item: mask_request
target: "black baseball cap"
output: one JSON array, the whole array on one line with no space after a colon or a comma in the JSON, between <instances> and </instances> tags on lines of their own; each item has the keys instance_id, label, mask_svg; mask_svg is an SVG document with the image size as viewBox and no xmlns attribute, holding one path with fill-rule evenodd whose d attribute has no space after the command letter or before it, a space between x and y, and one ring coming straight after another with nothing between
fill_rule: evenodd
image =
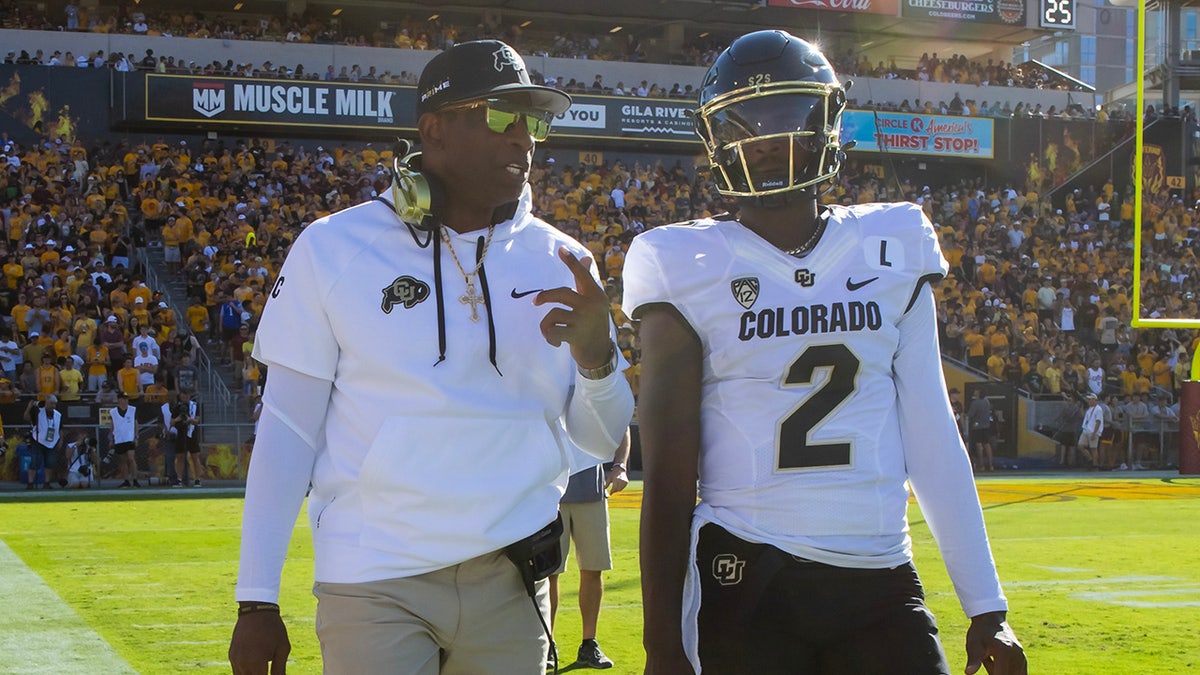
<instances>
[{"instance_id":1,"label":"black baseball cap","mask_svg":"<svg viewBox=\"0 0 1200 675\"><path fill-rule=\"evenodd\" d=\"M498 40L481 40L459 43L435 56L423 69L417 86L417 115L438 110L454 104L496 96L523 95L531 108L561 114L570 107L571 99L569 95L553 88L536 85L531 82L524 60L512 47Z\"/></svg>"}]
</instances>

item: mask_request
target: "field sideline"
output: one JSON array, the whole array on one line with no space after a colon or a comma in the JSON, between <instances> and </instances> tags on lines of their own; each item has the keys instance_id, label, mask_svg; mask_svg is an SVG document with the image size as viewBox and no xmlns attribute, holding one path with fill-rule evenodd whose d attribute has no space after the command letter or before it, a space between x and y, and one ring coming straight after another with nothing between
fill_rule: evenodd
<instances>
[{"instance_id":1,"label":"field sideline","mask_svg":"<svg viewBox=\"0 0 1200 675\"><path fill-rule=\"evenodd\" d=\"M60 673L115 674L229 673L225 652L234 617L232 593L235 578L241 502L237 490L107 492L88 496L0 494L0 674ZM1000 572L1013 609L1010 618L1026 646L1034 673L1144 675L1200 671L1200 570L1195 523L1200 520L1200 479L1142 474L982 478L979 487ZM641 673L641 620L637 554L637 522L641 491L637 482L611 502L615 570L608 574L599 640L617 665L611 673ZM293 644L289 673L320 673L311 594L311 548L305 519L299 520L285 573L283 605ZM916 504L910 513L917 561L954 670L960 673L964 661L961 645L966 623ZM578 642L579 620L573 591L577 578L572 569L562 578L563 600L556 636L568 663Z\"/></svg>"}]
</instances>

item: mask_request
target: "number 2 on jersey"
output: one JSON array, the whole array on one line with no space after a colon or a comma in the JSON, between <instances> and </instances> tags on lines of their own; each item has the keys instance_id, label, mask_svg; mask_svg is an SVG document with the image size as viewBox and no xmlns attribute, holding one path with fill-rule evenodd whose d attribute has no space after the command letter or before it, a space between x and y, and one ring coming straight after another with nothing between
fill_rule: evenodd
<instances>
[{"instance_id":1,"label":"number 2 on jersey","mask_svg":"<svg viewBox=\"0 0 1200 675\"><path fill-rule=\"evenodd\" d=\"M812 383L815 372L823 368L830 369L826 382L780 423L777 449L778 469L804 469L850 465L851 446L850 442L816 444L810 441L810 432L819 425L854 392L861 360L843 344L814 345L804 350L789 367L783 385L807 385Z\"/></svg>"}]
</instances>

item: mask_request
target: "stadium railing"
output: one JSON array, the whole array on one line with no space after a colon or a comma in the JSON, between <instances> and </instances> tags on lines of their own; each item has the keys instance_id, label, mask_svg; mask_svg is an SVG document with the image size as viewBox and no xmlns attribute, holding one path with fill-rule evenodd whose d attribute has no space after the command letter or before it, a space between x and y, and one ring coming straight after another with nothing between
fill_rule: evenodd
<instances>
[{"instance_id":1,"label":"stadium railing","mask_svg":"<svg viewBox=\"0 0 1200 675\"><path fill-rule=\"evenodd\" d=\"M230 391L220 374L215 368L203 344L198 350L194 365L203 384L198 389L201 396L211 405L216 407L209 412L224 419L235 409L237 397ZM161 291L171 309L175 313L177 325L186 326L186 317L182 316L178 310L169 285L159 278L157 272L148 259L145 249L139 249L137 255L145 274L147 286Z\"/></svg>"},{"instance_id":2,"label":"stadium railing","mask_svg":"<svg viewBox=\"0 0 1200 675\"><path fill-rule=\"evenodd\" d=\"M148 49L156 56L173 56L176 60L204 65L214 61L239 63L303 65L306 72L321 75L330 64L337 70L358 64L365 73L372 65L379 71L419 73L436 52L390 48L319 44L303 44L238 40L196 39L96 33L61 33L42 31L1 29L0 44L16 51L52 53L56 50L71 51L76 55L102 50L107 54L118 52L133 54L139 61ZM982 86L853 76L854 84L850 95L865 105L866 101L899 103L904 100L950 101L957 93L963 99L1008 101L1014 106L1018 103L1063 109L1072 104L1079 104L1089 111L1103 101L1100 95L1066 91L994 86ZM668 89L674 84L698 86L707 68L699 66L577 59L524 55L528 67L546 77L556 77L560 83L574 79L590 84L598 73L609 87L622 81L628 89L644 81Z\"/></svg>"},{"instance_id":3,"label":"stadium railing","mask_svg":"<svg viewBox=\"0 0 1200 675\"><path fill-rule=\"evenodd\" d=\"M249 423L224 424L200 424L201 462L205 472L200 480L244 481L253 443L254 425ZM140 475L144 478L156 477L161 479L167 476L167 460L174 455L173 441L164 441L161 424L147 424L141 426L135 451ZM115 458L110 456L111 446L110 439L111 427L99 424L72 424L64 430L64 437L68 443L77 441L82 431L84 436L94 439L101 461L101 487L115 487ZM0 456L0 482L25 482L28 457L18 450L22 440L29 432L29 426L5 425L9 451ZM65 442L57 466L66 467Z\"/></svg>"}]
</instances>

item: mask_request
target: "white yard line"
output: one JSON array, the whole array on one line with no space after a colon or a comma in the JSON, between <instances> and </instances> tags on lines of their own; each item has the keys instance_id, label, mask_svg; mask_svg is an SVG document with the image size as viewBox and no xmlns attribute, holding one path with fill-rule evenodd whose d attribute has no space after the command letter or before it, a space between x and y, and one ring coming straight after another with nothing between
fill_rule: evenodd
<instances>
[{"instance_id":1,"label":"white yard line","mask_svg":"<svg viewBox=\"0 0 1200 675\"><path fill-rule=\"evenodd\" d=\"M0 672L24 675L75 674L136 675L136 671L97 633L0 539L0 541L0 628L0 653L6 656L0 664Z\"/></svg>"},{"instance_id":2,"label":"white yard line","mask_svg":"<svg viewBox=\"0 0 1200 675\"><path fill-rule=\"evenodd\" d=\"M1167 609L1200 606L1200 589L1194 580L1171 576L1131 575L1125 576L1091 578L1035 580L1008 582L1003 585L1008 588L1060 589L1074 599L1092 602L1099 602L1126 607ZM1086 569L1037 566L1052 571L1061 570L1067 573L1089 573ZM1102 588L1106 590L1084 590L1072 591L1080 587L1090 589Z\"/></svg>"},{"instance_id":3,"label":"white yard line","mask_svg":"<svg viewBox=\"0 0 1200 675\"><path fill-rule=\"evenodd\" d=\"M1003 587L1029 587L1066 586L1100 586L1116 584L1160 584L1187 581L1179 577L1140 575L1131 575L1128 576L1070 579L1019 581L1004 582Z\"/></svg>"}]
</instances>

